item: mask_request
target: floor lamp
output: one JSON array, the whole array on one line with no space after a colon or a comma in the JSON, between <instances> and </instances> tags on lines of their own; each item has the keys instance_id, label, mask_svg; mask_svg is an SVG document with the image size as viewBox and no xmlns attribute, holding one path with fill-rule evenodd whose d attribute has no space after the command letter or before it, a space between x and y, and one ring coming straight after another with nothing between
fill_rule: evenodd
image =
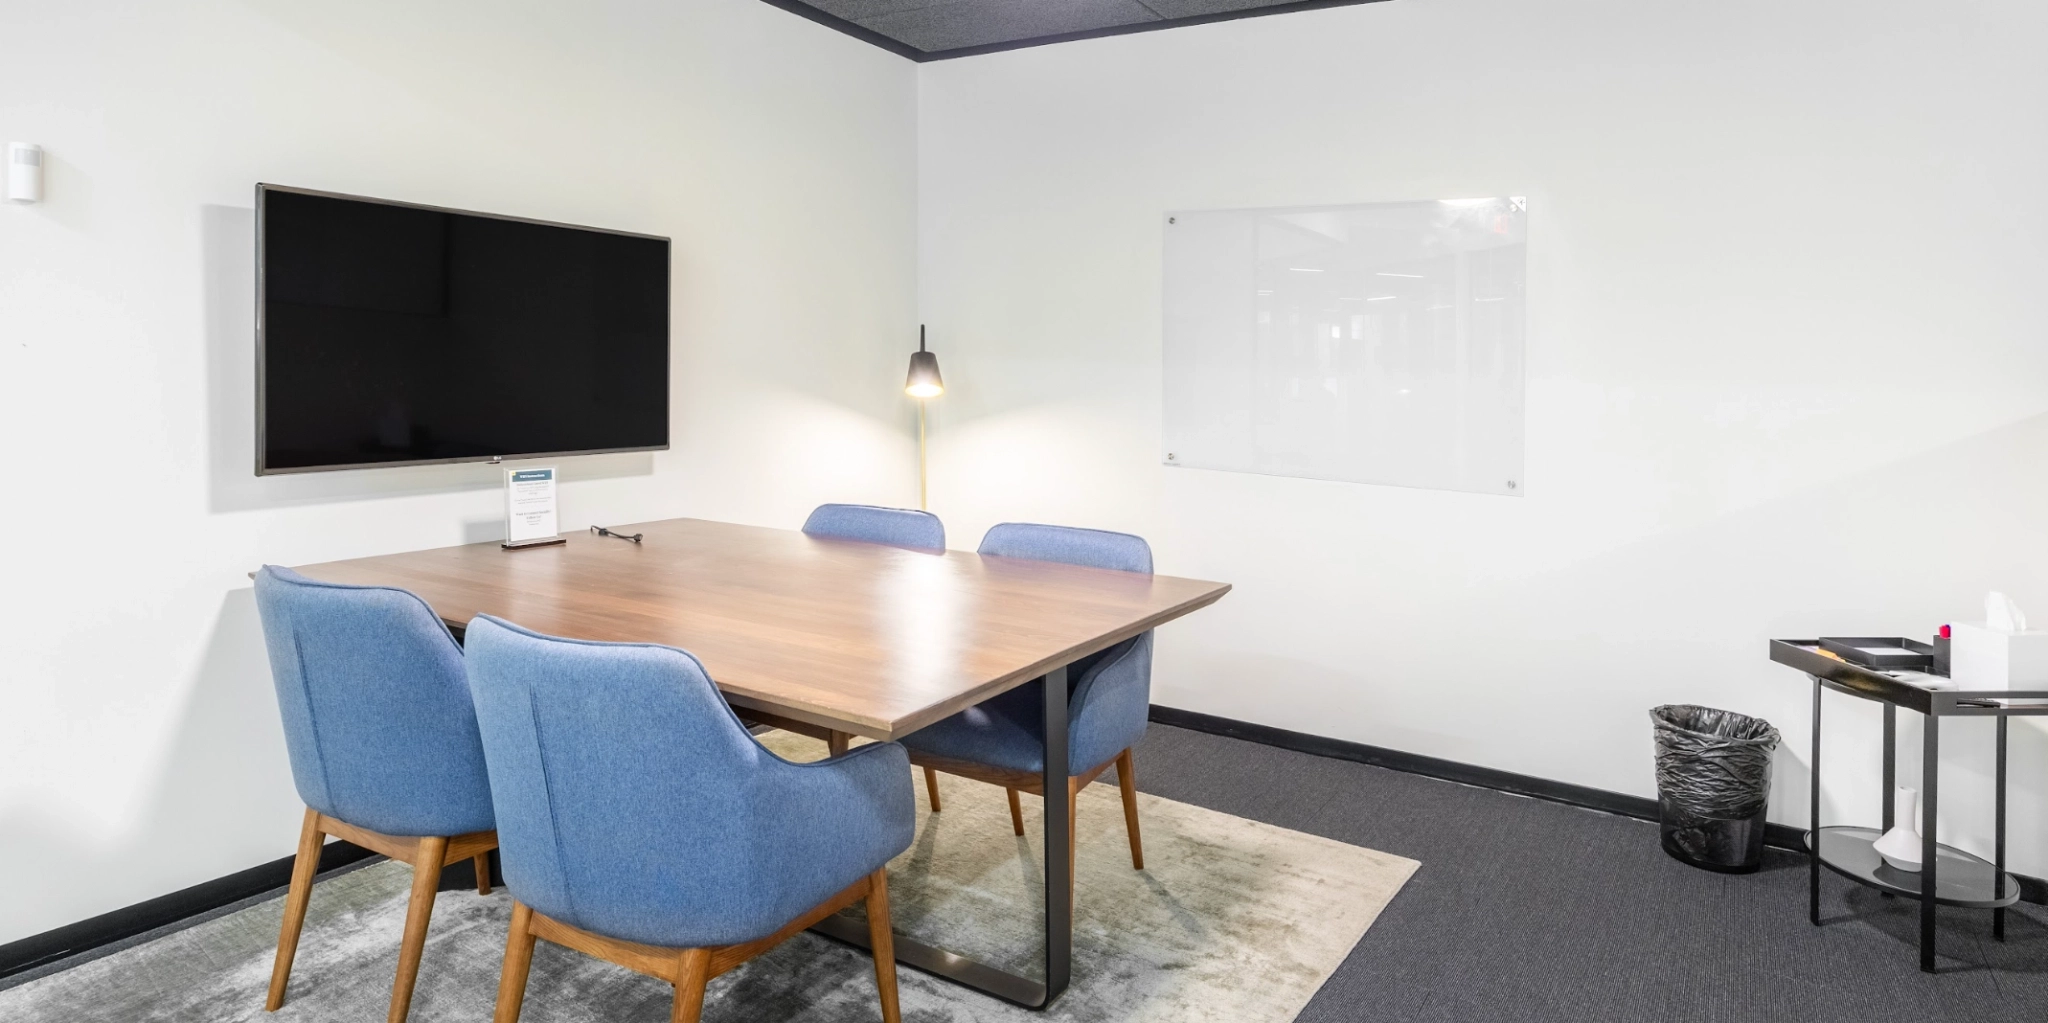
<instances>
[{"instance_id":1,"label":"floor lamp","mask_svg":"<svg viewBox=\"0 0 2048 1023\"><path fill-rule=\"evenodd\" d=\"M918 401L918 429L919 507L924 510L928 506L927 485L926 400L943 394L944 387L935 355L926 350L924 325L920 325L920 339L919 350L912 354L904 392Z\"/></svg>"}]
</instances>

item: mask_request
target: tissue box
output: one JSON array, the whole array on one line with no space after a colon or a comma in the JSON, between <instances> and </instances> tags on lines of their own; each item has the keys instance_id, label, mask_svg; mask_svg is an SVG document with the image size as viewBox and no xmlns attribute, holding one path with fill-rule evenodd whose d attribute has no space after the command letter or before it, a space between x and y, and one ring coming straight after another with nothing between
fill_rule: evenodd
<instances>
[{"instance_id":1,"label":"tissue box","mask_svg":"<svg viewBox=\"0 0 2048 1023\"><path fill-rule=\"evenodd\" d=\"M1980 624L1951 623L1950 674L1958 690L2048 689L2048 631L2034 630L2012 633L1991 630Z\"/></svg>"}]
</instances>

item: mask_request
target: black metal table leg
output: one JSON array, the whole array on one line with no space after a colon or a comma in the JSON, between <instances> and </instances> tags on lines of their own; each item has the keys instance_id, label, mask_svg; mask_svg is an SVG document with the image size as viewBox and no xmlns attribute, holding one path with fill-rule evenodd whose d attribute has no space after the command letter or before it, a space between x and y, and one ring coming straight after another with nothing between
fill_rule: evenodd
<instances>
[{"instance_id":1,"label":"black metal table leg","mask_svg":"<svg viewBox=\"0 0 2048 1023\"><path fill-rule=\"evenodd\" d=\"M1044 679L1044 763L1042 779L1044 798L1045 924L1045 991L1042 1005L1049 1005L1068 986L1071 968L1073 891L1072 826L1069 791L1070 783L1067 670L1063 667L1048 673Z\"/></svg>"},{"instance_id":2,"label":"black metal table leg","mask_svg":"<svg viewBox=\"0 0 2048 1023\"><path fill-rule=\"evenodd\" d=\"M1881 801L1881 832L1888 833L1895 825L1894 794L1897 788L1896 765L1896 730L1897 708L1888 702L1883 708L1884 729ZM1888 900L1894 897L1892 892L1880 892L1881 897Z\"/></svg>"},{"instance_id":3,"label":"black metal table leg","mask_svg":"<svg viewBox=\"0 0 2048 1023\"><path fill-rule=\"evenodd\" d=\"M1021 976L930 945L898 931L893 935L897 962L927 972L1027 1008L1046 1009L1067 987L1071 976L1072 926L1069 796L1067 669L1061 666L1044 676L1045 762L1042 777L1045 795L1044 860L1045 899L1044 934L1045 975L1043 981ZM865 921L837 913L813 926L814 931L864 949L871 948Z\"/></svg>"},{"instance_id":4,"label":"black metal table leg","mask_svg":"<svg viewBox=\"0 0 2048 1023\"><path fill-rule=\"evenodd\" d=\"M2005 896L2006 858L2006 788L2008 729L2008 717L2001 713L1996 719L1995 834L1994 895L2001 899ZM1993 931L1995 940L2003 942L2005 938L2006 908L1994 908Z\"/></svg>"},{"instance_id":5,"label":"black metal table leg","mask_svg":"<svg viewBox=\"0 0 2048 1023\"><path fill-rule=\"evenodd\" d=\"M1897 788L1896 767L1896 706L1886 703L1883 708L1884 728L1882 782L1882 831L1888 832L1895 826L1894 811L1894 794Z\"/></svg>"},{"instance_id":6,"label":"black metal table leg","mask_svg":"<svg viewBox=\"0 0 2048 1023\"><path fill-rule=\"evenodd\" d=\"M1819 676L1812 676L1813 688L1811 721L1812 727L1810 761L1810 828L1808 837L1809 851L1809 910L1811 923L1817 927L1820 923L1819 885L1820 881L1820 776L1822 684Z\"/></svg>"},{"instance_id":7,"label":"black metal table leg","mask_svg":"<svg viewBox=\"0 0 2048 1023\"><path fill-rule=\"evenodd\" d=\"M1931 713L1924 717L1921 818L1922 839L1920 937L1920 959L1923 972L1935 972L1936 953L1938 846L1936 838L1938 814L1939 716Z\"/></svg>"}]
</instances>

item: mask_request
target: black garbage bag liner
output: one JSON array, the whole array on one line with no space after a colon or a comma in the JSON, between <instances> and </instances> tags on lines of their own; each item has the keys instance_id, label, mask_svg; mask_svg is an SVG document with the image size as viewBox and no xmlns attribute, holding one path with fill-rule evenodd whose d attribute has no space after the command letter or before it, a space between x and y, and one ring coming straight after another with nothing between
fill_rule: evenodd
<instances>
[{"instance_id":1,"label":"black garbage bag liner","mask_svg":"<svg viewBox=\"0 0 2048 1023\"><path fill-rule=\"evenodd\" d=\"M1715 871L1744 872L1760 867L1774 750L1781 737L1767 721L1733 712L1692 705L1664 705L1650 711L1655 732L1656 766L1663 846L1674 858Z\"/></svg>"},{"instance_id":2,"label":"black garbage bag liner","mask_svg":"<svg viewBox=\"0 0 2048 1023\"><path fill-rule=\"evenodd\" d=\"M1695 815L1712 819L1737 819L1751 816L1761 810L1769 794L1773 754L1781 736L1767 721L1728 711L1692 705L1664 705L1651 710L1656 740L1656 777L1660 794L1671 795Z\"/></svg>"}]
</instances>

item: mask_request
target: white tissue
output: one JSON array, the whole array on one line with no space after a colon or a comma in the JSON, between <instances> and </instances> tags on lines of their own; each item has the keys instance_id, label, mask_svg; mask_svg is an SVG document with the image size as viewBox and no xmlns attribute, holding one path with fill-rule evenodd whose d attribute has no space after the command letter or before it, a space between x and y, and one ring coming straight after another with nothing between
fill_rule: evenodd
<instances>
[{"instance_id":1,"label":"white tissue","mask_svg":"<svg viewBox=\"0 0 2048 1023\"><path fill-rule=\"evenodd\" d=\"M1990 631L2005 633L2018 633L2026 630L2026 617L2012 600L2001 592L1991 591L1985 597L1986 626Z\"/></svg>"}]
</instances>

